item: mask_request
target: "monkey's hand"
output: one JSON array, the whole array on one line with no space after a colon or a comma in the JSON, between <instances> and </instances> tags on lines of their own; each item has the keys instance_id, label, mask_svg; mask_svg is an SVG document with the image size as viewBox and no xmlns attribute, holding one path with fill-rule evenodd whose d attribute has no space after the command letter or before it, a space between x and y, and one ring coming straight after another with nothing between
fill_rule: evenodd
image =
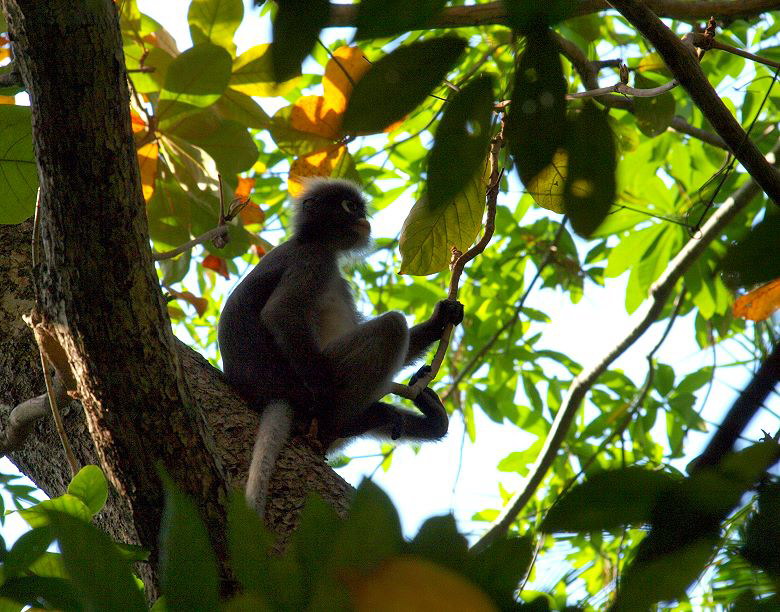
<instances>
[{"instance_id":1,"label":"monkey's hand","mask_svg":"<svg viewBox=\"0 0 780 612\"><path fill-rule=\"evenodd\" d=\"M416 431L408 431L404 433L412 438L423 439L439 439L445 436L448 430L448 416L446 410L438 396L432 389L426 387L420 393L413 403L423 414L425 418L415 424ZM413 429L407 425L407 430Z\"/></svg>"},{"instance_id":2,"label":"monkey's hand","mask_svg":"<svg viewBox=\"0 0 780 612\"><path fill-rule=\"evenodd\" d=\"M450 299L446 299L438 302L430 319L431 324L435 327L439 334L443 333L444 329L448 324L457 325L463 321L464 315L464 308L463 304L456 300Z\"/></svg>"}]
</instances>

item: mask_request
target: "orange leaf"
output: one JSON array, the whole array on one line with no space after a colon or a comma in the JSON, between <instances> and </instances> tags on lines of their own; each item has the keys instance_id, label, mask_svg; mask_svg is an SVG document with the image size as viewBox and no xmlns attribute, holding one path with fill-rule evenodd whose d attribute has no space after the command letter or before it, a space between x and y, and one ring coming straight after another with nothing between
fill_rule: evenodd
<instances>
[{"instance_id":1,"label":"orange leaf","mask_svg":"<svg viewBox=\"0 0 780 612\"><path fill-rule=\"evenodd\" d=\"M780 307L780 278L761 286L754 290L738 298L735 302L733 308L733 314L738 317L754 321L762 321L768 318L776 310Z\"/></svg>"},{"instance_id":2,"label":"orange leaf","mask_svg":"<svg viewBox=\"0 0 780 612\"><path fill-rule=\"evenodd\" d=\"M158 160L158 143L154 141L143 146L137 150L137 153L142 185L143 195L146 202L150 200L154 191Z\"/></svg>"},{"instance_id":3,"label":"orange leaf","mask_svg":"<svg viewBox=\"0 0 780 612\"><path fill-rule=\"evenodd\" d=\"M237 187L235 191L234 196L237 198L245 199L249 197L252 190L255 184L255 178L247 178L239 177Z\"/></svg>"},{"instance_id":4,"label":"orange leaf","mask_svg":"<svg viewBox=\"0 0 780 612\"><path fill-rule=\"evenodd\" d=\"M340 137L341 114L328 106L326 98L319 96L303 96L294 103L291 110L290 119L290 126L299 131L317 135L336 140Z\"/></svg>"},{"instance_id":5,"label":"orange leaf","mask_svg":"<svg viewBox=\"0 0 780 612\"><path fill-rule=\"evenodd\" d=\"M0 49L0 61L2 61L11 57L11 53L9 48L3 47L1 48Z\"/></svg>"},{"instance_id":6,"label":"orange leaf","mask_svg":"<svg viewBox=\"0 0 780 612\"><path fill-rule=\"evenodd\" d=\"M243 225L262 224L265 219L265 214L256 203L250 202L245 207L240 210L239 215Z\"/></svg>"},{"instance_id":7,"label":"orange leaf","mask_svg":"<svg viewBox=\"0 0 780 612\"><path fill-rule=\"evenodd\" d=\"M266 253L265 249L261 246L257 244L252 244L250 247L250 252L259 257L263 257Z\"/></svg>"},{"instance_id":8,"label":"orange leaf","mask_svg":"<svg viewBox=\"0 0 780 612\"><path fill-rule=\"evenodd\" d=\"M343 158L346 152L346 148L343 144L329 150L316 152L308 155L297 158L291 165L288 180L288 190L291 195L297 196L302 193L306 179L313 177L329 177Z\"/></svg>"},{"instance_id":9,"label":"orange leaf","mask_svg":"<svg viewBox=\"0 0 780 612\"><path fill-rule=\"evenodd\" d=\"M202 262L202 266L205 268L210 269L218 273L227 279L229 279L229 274L227 268L226 261L222 258L221 258L211 254L206 256Z\"/></svg>"},{"instance_id":10,"label":"orange leaf","mask_svg":"<svg viewBox=\"0 0 780 612\"><path fill-rule=\"evenodd\" d=\"M188 291L180 292L171 289L167 289L174 298L183 300L194 307L199 316L203 316L208 306L208 300L202 297L198 297Z\"/></svg>"},{"instance_id":11,"label":"orange leaf","mask_svg":"<svg viewBox=\"0 0 780 612\"><path fill-rule=\"evenodd\" d=\"M3 36L0 36L0 45L5 45L11 42L10 41L8 38L7 38Z\"/></svg>"},{"instance_id":12,"label":"orange leaf","mask_svg":"<svg viewBox=\"0 0 780 612\"><path fill-rule=\"evenodd\" d=\"M354 85L365 73L371 64L360 49L356 47L342 46L333 53L333 57L327 62L323 79L324 96L328 107L341 116L345 110ZM339 124L341 120L339 116Z\"/></svg>"},{"instance_id":13,"label":"orange leaf","mask_svg":"<svg viewBox=\"0 0 780 612\"><path fill-rule=\"evenodd\" d=\"M13 96L0 96L0 104L14 105L15 103L15 97Z\"/></svg>"},{"instance_id":14,"label":"orange leaf","mask_svg":"<svg viewBox=\"0 0 780 612\"><path fill-rule=\"evenodd\" d=\"M131 122L132 130L134 134L147 130L147 125L143 118L136 112L131 110Z\"/></svg>"}]
</instances>

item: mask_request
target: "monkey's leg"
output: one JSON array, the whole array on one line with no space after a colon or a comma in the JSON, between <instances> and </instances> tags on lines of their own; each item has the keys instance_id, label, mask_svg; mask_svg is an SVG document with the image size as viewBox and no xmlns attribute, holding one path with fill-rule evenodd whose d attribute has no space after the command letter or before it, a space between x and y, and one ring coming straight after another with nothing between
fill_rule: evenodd
<instances>
[{"instance_id":1,"label":"monkey's leg","mask_svg":"<svg viewBox=\"0 0 780 612\"><path fill-rule=\"evenodd\" d=\"M437 440L445 436L448 430L448 416L444 407L436 393L428 388L424 388L414 403L416 407L424 414L421 415L384 402L375 402L360 416L344 428L341 435L345 438L367 434L395 440L401 438L409 440Z\"/></svg>"},{"instance_id":2,"label":"monkey's leg","mask_svg":"<svg viewBox=\"0 0 780 612\"><path fill-rule=\"evenodd\" d=\"M323 415L324 425L331 434L338 436L373 404L388 392L394 375L402 366L408 349L409 331L404 316L397 312L390 312L359 325L355 329L334 341L325 347L324 354L337 378L326 400L332 408Z\"/></svg>"}]
</instances>

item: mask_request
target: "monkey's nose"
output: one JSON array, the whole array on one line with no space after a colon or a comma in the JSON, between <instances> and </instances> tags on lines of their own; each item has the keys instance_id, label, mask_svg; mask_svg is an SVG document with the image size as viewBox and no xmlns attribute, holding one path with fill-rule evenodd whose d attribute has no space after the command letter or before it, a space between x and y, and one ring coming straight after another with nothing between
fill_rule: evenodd
<instances>
[{"instance_id":1,"label":"monkey's nose","mask_svg":"<svg viewBox=\"0 0 780 612\"><path fill-rule=\"evenodd\" d=\"M366 218L362 218L355 221L354 226L361 234L370 235L371 227L369 222Z\"/></svg>"}]
</instances>

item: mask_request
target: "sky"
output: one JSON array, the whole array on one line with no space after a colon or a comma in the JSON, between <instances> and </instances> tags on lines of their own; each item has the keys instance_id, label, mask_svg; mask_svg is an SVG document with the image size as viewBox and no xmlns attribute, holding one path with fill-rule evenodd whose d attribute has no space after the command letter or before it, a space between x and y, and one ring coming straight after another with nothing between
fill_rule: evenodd
<instances>
[{"instance_id":1,"label":"sky","mask_svg":"<svg viewBox=\"0 0 780 612\"><path fill-rule=\"evenodd\" d=\"M353 485L369 474L389 493L400 513L404 532L413 536L425 518L454 511L462 532L475 533L487 525L470 520L475 512L500 505L499 483L513 493L523 484L518 474L498 472L496 465L511 452L525 450L536 438L509 424L499 425L489 420L479 409L475 409L477 421L477 444L464 441L463 425L458 415L452 418L450 432L443 442L424 445L417 450L406 445L395 451L390 471L378 470L377 445L370 441L361 441L349 446L349 455L357 458L337 471ZM549 290L533 291L527 305L546 311L554 322L545 327L543 346L567 354L586 367L604 355L637 321L624 310L625 278L607 279L606 288L599 288L590 283L581 302L573 306L561 292ZM711 352L701 352L693 342L690 330L692 319L688 317L680 321L657 357L661 362L674 363L676 371L691 371L712 362ZM191 45L186 17L189 0L138 0L139 8L163 24L176 38L180 51ZM743 367L718 371L719 381L713 389L708 405L707 419L717 421L722 411L728 408L751 375ZM663 325L655 325L629 352L612 366L624 369L634 381L643 381L646 371L646 355L663 332ZM245 2L247 15L235 37L239 52L254 45L271 41L267 22L257 18L258 11ZM404 219L413 202L408 199L395 203L372 221L375 234L387 236L397 233L400 219ZM773 431L780 427L776 419L764 414L748 433L757 438L761 427ZM13 514L2 531L9 544L17 537L23 524ZM687 447L694 457L707 441L708 435L693 434ZM501 195L505 202L516 202L521 192L519 183L514 178L510 183L510 193ZM727 354L735 348L718 348L720 362L732 361L741 356ZM350 30L341 29L328 32L328 38L350 37ZM5 473L16 470L6 459L0 468ZM775 396L773 406L780 412L779 402ZM687 460L676 467L683 468Z\"/></svg>"}]
</instances>

